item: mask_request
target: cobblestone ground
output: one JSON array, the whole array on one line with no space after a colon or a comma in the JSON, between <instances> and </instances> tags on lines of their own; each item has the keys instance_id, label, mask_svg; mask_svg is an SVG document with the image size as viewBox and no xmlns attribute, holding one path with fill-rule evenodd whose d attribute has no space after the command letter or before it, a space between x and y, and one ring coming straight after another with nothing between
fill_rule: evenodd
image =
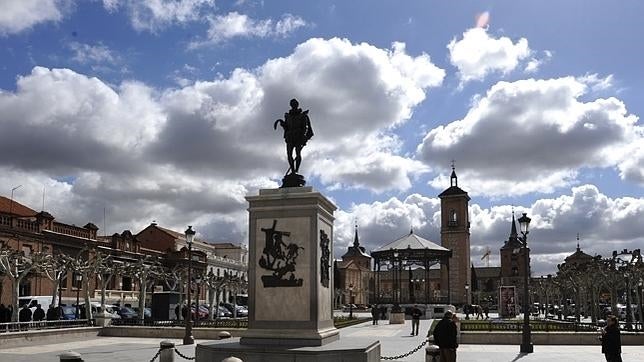
<instances>
[{"instance_id":1,"label":"cobblestone ground","mask_svg":"<svg viewBox=\"0 0 644 362\"><path fill-rule=\"evenodd\" d=\"M86 362L129 361L136 362L149 361L156 353L161 339L104 337L98 337L87 340L38 345L36 341L34 346L0 349L0 362L56 362L60 353L71 350L81 353ZM458 361L465 362L473 361L490 362L511 362L554 361L581 362L604 361L600 346L535 346L534 354L524 355L519 354L519 345L462 345L458 351ZM373 327L370 322L342 329L341 336L372 340L381 340L382 356L393 356L405 353L423 342L423 333L427 333L431 321L421 321L420 336L410 336L410 321L403 325L389 325L385 322ZM644 346L624 346L623 361L628 362L644 361ZM419 351L413 355L397 361L414 362L425 361L424 348ZM180 340L173 340L182 354L194 357L194 346L182 346ZM184 360L176 356L175 361L179 362Z\"/></svg>"}]
</instances>

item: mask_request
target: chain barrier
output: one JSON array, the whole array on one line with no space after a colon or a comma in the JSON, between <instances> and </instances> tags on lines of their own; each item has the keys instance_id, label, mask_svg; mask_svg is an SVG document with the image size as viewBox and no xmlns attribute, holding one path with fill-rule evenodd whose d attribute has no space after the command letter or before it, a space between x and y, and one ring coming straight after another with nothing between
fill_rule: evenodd
<instances>
[{"instance_id":1,"label":"chain barrier","mask_svg":"<svg viewBox=\"0 0 644 362\"><path fill-rule=\"evenodd\" d=\"M154 362L159 356L161 352L163 349L164 348L159 348L159 349L152 359L151 358L150 362Z\"/></svg>"},{"instance_id":2,"label":"chain barrier","mask_svg":"<svg viewBox=\"0 0 644 362\"><path fill-rule=\"evenodd\" d=\"M179 351L179 350L175 348L174 351L177 355L187 360L194 360L196 359L196 355L195 357L189 357L184 355L180 352Z\"/></svg>"},{"instance_id":3,"label":"chain barrier","mask_svg":"<svg viewBox=\"0 0 644 362\"><path fill-rule=\"evenodd\" d=\"M406 353L401 355L388 357L382 356L381 359L384 360L396 360L404 358L409 356L415 353L421 349L428 343L428 339L425 339L422 343L415 348L410 351Z\"/></svg>"}]
</instances>

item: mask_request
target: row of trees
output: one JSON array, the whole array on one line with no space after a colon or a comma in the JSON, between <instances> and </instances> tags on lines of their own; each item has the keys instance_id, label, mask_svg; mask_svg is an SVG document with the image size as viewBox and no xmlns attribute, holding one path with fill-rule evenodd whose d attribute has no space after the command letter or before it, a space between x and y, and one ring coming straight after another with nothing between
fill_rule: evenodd
<instances>
[{"instance_id":1,"label":"row of trees","mask_svg":"<svg viewBox=\"0 0 644 362\"><path fill-rule=\"evenodd\" d=\"M15 250L3 245L0 249L0 283L4 277L10 280L12 288L12 302L13 308L12 321L18 321L18 313L19 287L23 281L37 275L43 276L52 283L52 300L55 305L59 299L58 292L60 284L69 271L80 276L87 319L92 319L90 284L92 278L96 278L96 288L101 290L101 312L104 312L106 291L112 280L118 276L130 276L138 286L138 311L140 320L144 320L144 310L148 291L153 289L155 285L164 284L169 291L180 291L180 296L187 292L187 264L178 264L171 268L164 266L159 258L148 256L135 260L116 259L111 255L98 249L86 248L79 251L77 255L69 255L62 253L35 252L27 255L22 251ZM204 275L197 270L193 274L193 285L204 285L208 291L211 319L217 313L213 313L215 297L225 288L236 293L246 288L245 278L224 272L222 276L216 275L211 271ZM194 289L190 292L195 293Z\"/></svg>"},{"instance_id":2,"label":"row of trees","mask_svg":"<svg viewBox=\"0 0 644 362\"><path fill-rule=\"evenodd\" d=\"M644 281L644 262L639 249L630 251L626 249L620 252L614 251L610 257L595 256L581 262L559 264L557 274L554 276L537 280L535 288L542 298L553 300L559 299L560 305L567 309L568 305L564 300L571 299L575 301L574 315L579 322L582 310L591 316L593 323L602 317L600 308L600 298L602 294L610 294L611 313L618 313L617 303L621 300L626 304L626 318L628 328L633 321L633 313L638 315L640 323L643 323L642 296L642 285ZM632 309L631 304L637 304L639 310L635 313ZM568 310L563 310L564 314L568 314Z\"/></svg>"}]
</instances>

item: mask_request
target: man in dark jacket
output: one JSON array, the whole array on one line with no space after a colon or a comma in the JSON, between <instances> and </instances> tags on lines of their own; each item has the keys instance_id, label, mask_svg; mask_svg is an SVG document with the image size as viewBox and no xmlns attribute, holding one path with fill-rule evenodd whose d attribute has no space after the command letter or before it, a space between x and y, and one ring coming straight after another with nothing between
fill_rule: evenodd
<instances>
[{"instance_id":1,"label":"man in dark jacket","mask_svg":"<svg viewBox=\"0 0 644 362\"><path fill-rule=\"evenodd\" d=\"M412 323L412 328L411 335L418 335L418 333L420 318L422 316L422 312L418 307L417 305L414 305L411 311Z\"/></svg>"},{"instance_id":2,"label":"man in dark jacket","mask_svg":"<svg viewBox=\"0 0 644 362\"><path fill-rule=\"evenodd\" d=\"M371 309L372 321L373 325L378 325L379 314L379 307L376 305L372 305Z\"/></svg>"},{"instance_id":3,"label":"man in dark jacket","mask_svg":"<svg viewBox=\"0 0 644 362\"><path fill-rule=\"evenodd\" d=\"M607 317L607 325L602 331L602 336L600 337L602 344L602 352L605 356L607 362L622 362L621 355L621 339L618 321L616 317L612 315Z\"/></svg>"},{"instance_id":4,"label":"man in dark jacket","mask_svg":"<svg viewBox=\"0 0 644 362\"><path fill-rule=\"evenodd\" d=\"M42 308L41 304L38 304L37 307L33 313L33 321L42 321L45 317L45 312Z\"/></svg>"},{"instance_id":5,"label":"man in dark jacket","mask_svg":"<svg viewBox=\"0 0 644 362\"><path fill-rule=\"evenodd\" d=\"M27 304L25 304L19 313L19 321L22 322L30 322L32 318L32 313Z\"/></svg>"},{"instance_id":6,"label":"man in dark jacket","mask_svg":"<svg viewBox=\"0 0 644 362\"><path fill-rule=\"evenodd\" d=\"M46 313L46 320L51 321L60 319L59 318L58 313L58 309L52 304L51 304L48 309Z\"/></svg>"},{"instance_id":7,"label":"man in dark jacket","mask_svg":"<svg viewBox=\"0 0 644 362\"><path fill-rule=\"evenodd\" d=\"M456 362L456 350L458 346L457 339L457 330L456 326L452 320L452 311L446 311L442 320L440 320L433 331L434 343L440 348L440 362Z\"/></svg>"}]
</instances>

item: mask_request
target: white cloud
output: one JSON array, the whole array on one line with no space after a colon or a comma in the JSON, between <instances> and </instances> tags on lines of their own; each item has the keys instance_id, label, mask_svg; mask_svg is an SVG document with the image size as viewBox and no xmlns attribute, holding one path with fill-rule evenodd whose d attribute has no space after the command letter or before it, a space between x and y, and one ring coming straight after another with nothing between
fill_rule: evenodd
<instances>
[{"instance_id":1,"label":"white cloud","mask_svg":"<svg viewBox=\"0 0 644 362\"><path fill-rule=\"evenodd\" d=\"M509 73L518 66L520 61L528 57L531 53L527 39L521 38L515 43L508 37L495 38L489 35L486 28L477 27L470 29L463 33L463 38L459 40L455 38L447 45L450 55L450 60L453 65L458 68L458 74L462 85L468 81L484 79L487 75L494 72Z\"/></svg>"},{"instance_id":2,"label":"white cloud","mask_svg":"<svg viewBox=\"0 0 644 362\"><path fill-rule=\"evenodd\" d=\"M300 17L289 14L285 14L277 22L272 19L256 20L251 18L247 15L236 12L231 12L225 15L217 15L209 19L209 27L206 40L201 40L191 43L191 47L196 47L208 44L217 44L235 38L255 38L278 37L284 37L301 27L305 26L306 22Z\"/></svg>"},{"instance_id":3,"label":"white cloud","mask_svg":"<svg viewBox=\"0 0 644 362\"><path fill-rule=\"evenodd\" d=\"M71 3L69 0L10 0L3 1L0 13L0 35L14 34L29 29L38 24L46 22L56 22L62 20L64 14Z\"/></svg>"},{"instance_id":4,"label":"white cloud","mask_svg":"<svg viewBox=\"0 0 644 362\"><path fill-rule=\"evenodd\" d=\"M614 78L612 74L610 74L603 78L596 73L591 74L586 74L578 78L580 82L584 83L584 84L588 85L593 92L598 92L608 90L614 87Z\"/></svg>"},{"instance_id":5,"label":"white cloud","mask_svg":"<svg viewBox=\"0 0 644 362\"><path fill-rule=\"evenodd\" d=\"M182 24L193 21L202 20L206 11L215 7L215 0L103 0L103 4L106 10L111 11L116 11L121 8L125 8L129 15L132 26L138 31L146 31L155 32L167 26L175 24Z\"/></svg>"},{"instance_id":6,"label":"white cloud","mask_svg":"<svg viewBox=\"0 0 644 362\"><path fill-rule=\"evenodd\" d=\"M86 64L114 63L119 61L119 56L115 54L115 52L108 47L100 43L93 45L76 42L71 42L68 46L73 53L72 60L73 60L79 63Z\"/></svg>"},{"instance_id":7,"label":"white cloud","mask_svg":"<svg viewBox=\"0 0 644 362\"><path fill-rule=\"evenodd\" d=\"M13 130L0 134L0 184L26 184L22 201L37 208L42 184L51 184L52 213L63 220L79 224L89 221L101 224L103 206L107 208L109 233L129 228L135 231L154 220L180 230L190 223L214 237L221 236L220 229L225 227L229 236L241 239L245 229L245 195L266 187L276 187L286 168L282 134L272 130L272 123L288 109L288 101L296 95L302 106L310 110L315 136L304 150L303 174L320 179L324 185L360 187L376 191L407 188L422 165L399 154L400 141L391 134L391 129L406 122L417 105L425 99L428 90L441 84L445 72L434 65L426 54L408 55L403 44L396 44L390 49L381 49L365 43L355 44L343 39L312 39L299 45L288 56L272 59L255 69L236 69L229 75L206 81L195 81L182 88L155 89L136 81L126 81L116 85L66 69L34 68L31 73L18 78L15 91L0 91L0 128Z\"/></svg>"},{"instance_id":8,"label":"white cloud","mask_svg":"<svg viewBox=\"0 0 644 362\"><path fill-rule=\"evenodd\" d=\"M530 205L516 209L516 213L526 212L532 219L529 241L532 252L533 270L537 273L548 273L556 270L555 265L574 252L577 232L581 234L581 248L590 255L599 254L608 255L614 250L638 247L644 240L644 224L636 222L644 216L644 198L621 197L611 198L601 193L595 185L584 185L570 189L569 193L555 198L538 200ZM418 194L413 194L403 199L392 198L388 200L354 205L350 209L338 211L335 227L335 256L340 257L352 242L354 219L358 222L361 242L368 250L372 250L409 232L410 226L418 234L440 245L440 200L436 197L429 197ZM485 208L473 203L470 207L472 262L476 265L484 265L480 259L487 247L492 250L490 265L499 265L499 249L509 237L512 205L501 205ZM467 191L472 181L461 176L458 183Z\"/></svg>"},{"instance_id":9,"label":"white cloud","mask_svg":"<svg viewBox=\"0 0 644 362\"><path fill-rule=\"evenodd\" d=\"M524 70L525 73L536 73L541 67L542 66L550 61L552 57L552 52L547 50L545 51L544 52L544 56L540 58L534 57L531 58L526 64Z\"/></svg>"},{"instance_id":10,"label":"white cloud","mask_svg":"<svg viewBox=\"0 0 644 362\"><path fill-rule=\"evenodd\" d=\"M625 172L635 166L623 162L628 150L643 142L641 126L637 125L638 117L628 113L623 102L616 98L598 99L587 101L580 99L589 89L586 80L569 77L543 80L530 79L513 82L500 82L491 87L485 96L478 99L462 119L434 128L428 132L418 150L419 158L430 164L447 169L447 160L456 159L465 177L472 181L472 193L495 196L518 195L536 192L549 192L574 184L579 169L599 167L620 167ZM446 175L440 175L430 182L435 188L444 182Z\"/></svg>"}]
</instances>

